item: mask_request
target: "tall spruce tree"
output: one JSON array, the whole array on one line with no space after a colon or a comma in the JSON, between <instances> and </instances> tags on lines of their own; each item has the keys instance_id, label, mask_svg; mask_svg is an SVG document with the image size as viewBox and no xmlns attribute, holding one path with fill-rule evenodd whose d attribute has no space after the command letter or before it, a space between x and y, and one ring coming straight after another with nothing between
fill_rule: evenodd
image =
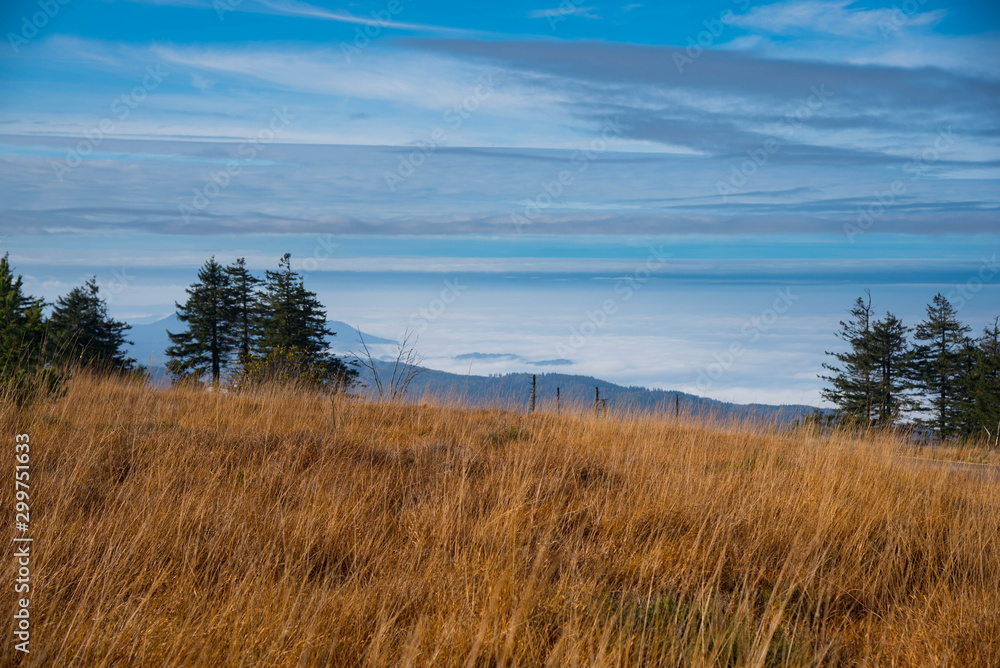
<instances>
[{"instance_id":1,"label":"tall spruce tree","mask_svg":"<svg viewBox=\"0 0 1000 668\"><path fill-rule=\"evenodd\" d=\"M910 384L907 376L910 354L910 348L907 336L910 330L893 314L887 313L885 317L874 323L871 330L869 351L873 362L872 377L872 403L874 411L874 422L881 426L891 426L901 418L906 410L912 407L912 403L907 394Z\"/></svg>"},{"instance_id":2,"label":"tall spruce tree","mask_svg":"<svg viewBox=\"0 0 1000 668\"><path fill-rule=\"evenodd\" d=\"M326 338L335 334L326 327L325 311L314 293L306 290L301 276L291 269L290 254L285 252L276 271L267 270L256 323L259 334L257 343L258 351L263 352L279 348L295 349L312 357L321 354L327 348Z\"/></svg>"},{"instance_id":3,"label":"tall spruce tree","mask_svg":"<svg viewBox=\"0 0 1000 668\"><path fill-rule=\"evenodd\" d=\"M51 359L59 361L73 361L85 366L101 368L107 370L126 371L132 369L136 361L128 356L124 348L130 343L124 334L132 326L114 319L108 314L106 302L100 295L95 276L81 286L74 288L65 296L58 298L48 322L47 353Z\"/></svg>"},{"instance_id":4,"label":"tall spruce tree","mask_svg":"<svg viewBox=\"0 0 1000 668\"><path fill-rule=\"evenodd\" d=\"M315 293L305 289L302 277L291 269L290 253L285 253L279 262L278 271L267 271L260 299L256 322L257 339L255 343L258 353L262 356L277 352L297 355L300 359L303 367L321 368L324 379L335 379L339 382L349 382L357 375L357 371L329 352L327 338L336 334L326 326L326 312Z\"/></svg>"},{"instance_id":5,"label":"tall spruce tree","mask_svg":"<svg viewBox=\"0 0 1000 668\"><path fill-rule=\"evenodd\" d=\"M167 332L172 344L165 350L168 356L167 369L177 378L193 377L198 378L210 373L213 384L217 383L224 368L228 365L239 343L238 330L234 325L237 308L229 274L212 256L198 272L198 281L187 288L188 298L184 305L176 304L178 319L187 325L187 331L176 333Z\"/></svg>"},{"instance_id":6,"label":"tall spruce tree","mask_svg":"<svg viewBox=\"0 0 1000 668\"><path fill-rule=\"evenodd\" d=\"M226 267L234 302L234 323L237 333L237 345L236 352L238 364L245 364L254 348L254 341L256 337L255 327L258 311L258 300L257 287L262 281L252 275L246 267L245 258L239 258L233 264Z\"/></svg>"},{"instance_id":7,"label":"tall spruce tree","mask_svg":"<svg viewBox=\"0 0 1000 668\"><path fill-rule=\"evenodd\" d=\"M850 311L850 320L840 322L839 338L848 344L849 348L846 352L827 352L826 354L835 358L839 364L823 364L824 368L832 372L831 376L819 376L831 386L821 390L821 395L836 406L844 421L866 426L871 423L875 406L873 374L875 369L875 359L873 350L871 300L870 291L866 291L867 300L859 297Z\"/></svg>"},{"instance_id":8,"label":"tall spruce tree","mask_svg":"<svg viewBox=\"0 0 1000 668\"><path fill-rule=\"evenodd\" d=\"M43 356L43 344L45 329L43 314L44 301L40 299L36 299L24 293L22 276L15 276L9 262L9 254L5 254L0 260L0 381L9 382L23 376L23 374L41 364Z\"/></svg>"},{"instance_id":9,"label":"tall spruce tree","mask_svg":"<svg viewBox=\"0 0 1000 668\"><path fill-rule=\"evenodd\" d=\"M965 399L963 394L964 374L962 351L965 347L965 340L970 328L959 322L955 309L943 295L938 293L927 308L927 318L916 327L915 338L919 343L915 346L910 372L914 384L922 398L921 408L932 417L925 422L931 425L939 438L946 439L958 434L961 428Z\"/></svg>"},{"instance_id":10,"label":"tall spruce tree","mask_svg":"<svg viewBox=\"0 0 1000 668\"><path fill-rule=\"evenodd\" d=\"M977 340L970 340L969 345L966 349L966 370L963 386L965 400L963 416L963 435L970 437L979 437L986 436L996 443L1000 429L1000 316L990 326L985 328L981 337Z\"/></svg>"}]
</instances>

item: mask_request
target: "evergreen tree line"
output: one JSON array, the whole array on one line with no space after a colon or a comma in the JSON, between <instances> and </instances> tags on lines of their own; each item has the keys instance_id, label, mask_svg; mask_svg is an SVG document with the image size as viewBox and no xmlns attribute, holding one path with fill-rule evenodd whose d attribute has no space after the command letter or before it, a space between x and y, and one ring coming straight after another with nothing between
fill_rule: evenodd
<instances>
[{"instance_id":1,"label":"evergreen tree line","mask_svg":"<svg viewBox=\"0 0 1000 668\"><path fill-rule=\"evenodd\" d=\"M829 385L821 391L823 397L836 405L839 421L860 426L891 426L906 422L930 431L940 439L996 438L1000 416L1000 316L977 337L970 336L971 328L960 322L952 304L940 292L927 307L925 319L912 329L890 312L880 319L873 313L870 291L866 298L857 298L848 320L841 322L837 336L848 344L846 352L826 352L837 361L822 365L832 374L820 377Z\"/></svg>"},{"instance_id":2,"label":"evergreen tree line","mask_svg":"<svg viewBox=\"0 0 1000 668\"><path fill-rule=\"evenodd\" d=\"M327 338L336 334L326 326L326 312L314 293L305 288L302 276L291 269L290 253L281 258L277 271L267 270L263 279L254 276L247 268L243 257L228 266L222 266L212 257L200 268L196 281L186 291L188 296L184 304L176 303L178 319L187 329L177 333L167 332L172 345L166 349L168 371L177 379L208 379L217 384L225 374L242 383L261 381L303 380L318 384L334 383L339 386L351 384L357 375L356 369L328 352Z\"/></svg>"},{"instance_id":3,"label":"evergreen tree line","mask_svg":"<svg viewBox=\"0 0 1000 668\"><path fill-rule=\"evenodd\" d=\"M935 296L922 322L912 329L890 312L877 319L868 298L858 298L836 335L847 344L847 351L826 353L836 361L822 365L831 374L820 376L827 384L821 395L835 405L840 423L865 427L910 424L929 430L940 439L996 438L1000 421L1000 316L977 337L959 320L952 304L941 293ZM326 326L326 312L314 293L305 289L301 275L291 269L290 254L283 255L276 271L266 270L263 280L251 274L242 258L226 267L211 258L202 266L184 304L176 304L178 317L187 330L169 334L167 369L175 378L218 381L227 373L242 383L291 379L345 385L353 383L358 371L327 351L327 338L335 334ZM117 373L140 370L126 352L128 324L111 318L95 277L49 304L24 292L22 276L15 276L6 253L0 260L0 383L22 391L59 364L73 364Z\"/></svg>"},{"instance_id":4,"label":"evergreen tree line","mask_svg":"<svg viewBox=\"0 0 1000 668\"><path fill-rule=\"evenodd\" d=\"M100 295L99 287L94 277L57 299L49 315L45 317L46 302L25 293L22 275L15 276L8 253L0 261L0 381L4 386L19 392L27 391L33 380L37 380L43 371L65 364L73 364L107 371L126 372L138 370L134 359L128 357L124 347L129 343L125 334L131 325L116 320L108 314L106 302Z\"/></svg>"}]
</instances>

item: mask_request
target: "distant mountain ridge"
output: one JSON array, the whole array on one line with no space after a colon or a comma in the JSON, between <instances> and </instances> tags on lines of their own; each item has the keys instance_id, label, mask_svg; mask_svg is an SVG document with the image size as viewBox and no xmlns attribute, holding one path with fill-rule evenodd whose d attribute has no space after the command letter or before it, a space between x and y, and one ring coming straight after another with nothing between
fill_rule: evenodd
<instances>
[{"instance_id":1,"label":"distant mountain ridge","mask_svg":"<svg viewBox=\"0 0 1000 668\"><path fill-rule=\"evenodd\" d=\"M133 324L126 334L126 338L134 343L128 346L129 354L136 359L138 363L151 366L162 365L166 362L164 351L170 344L167 331L177 333L184 330L186 326L178 320L176 313L154 322L142 324ZM332 343L339 351L360 348L358 329L342 321L328 321L327 326L336 333ZM395 345L395 341L362 332L367 345Z\"/></svg>"},{"instance_id":2,"label":"distant mountain ridge","mask_svg":"<svg viewBox=\"0 0 1000 668\"><path fill-rule=\"evenodd\" d=\"M175 313L167 317L152 323L140 324L132 324L130 329L125 332L125 338L133 343L128 346L129 353L140 364L152 366L161 365L166 361L164 351L171 344L166 331L177 333L185 329L185 325L179 321Z\"/></svg>"},{"instance_id":3,"label":"distant mountain ridge","mask_svg":"<svg viewBox=\"0 0 1000 668\"><path fill-rule=\"evenodd\" d=\"M609 410L628 409L664 415L673 414L676 405L682 415L710 415L720 418L752 419L783 424L792 422L814 412L817 407L805 405L736 404L680 392L619 385L588 376L553 373L536 374L536 402L539 410L554 411L556 407L556 388L563 408L571 406L589 409L595 405L595 388ZM464 375L429 369L424 369L411 384L408 395L412 401L423 397L456 401L469 406L498 406L525 411L530 405L532 373L512 373L495 376ZM371 395L374 391L370 372L363 369L359 380L367 387L361 388L360 393ZM392 362L378 361L376 366L384 379L392 373Z\"/></svg>"},{"instance_id":4,"label":"distant mountain ridge","mask_svg":"<svg viewBox=\"0 0 1000 668\"><path fill-rule=\"evenodd\" d=\"M397 341L377 336L365 332L361 332L358 328L342 321L328 321L327 326L336 333L333 342L348 347L353 347L360 342L359 335L363 335L365 343L369 345L395 345Z\"/></svg>"},{"instance_id":5,"label":"distant mountain ridge","mask_svg":"<svg viewBox=\"0 0 1000 668\"><path fill-rule=\"evenodd\" d=\"M713 415L721 418L756 419L768 422L789 423L817 410L812 405L736 404L679 392L620 385L589 376L554 373L537 374L536 399L539 410L555 410L558 387L562 406L593 407L595 387L609 409L629 408L645 412L671 414L677 405L682 414ZM491 376L465 375L425 368L411 385L408 396L412 401L427 397L456 401L471 406L501 406L522 411L529 407L532 374L522 372ZM148 365L152 381L159 383L166 382L164 349L170 344L166 331L179 332L185 326L173 315L154 323L135 325L126 333L133 344L128 349L140 364ZM356 328L342 321L329 321L328 326L337 333L333 346L339 354L348 349L359 350L359 334ZM370 372L360 368L361 386L355 390L360 394L372 395L374 391ZM362 332L368 345L394 345L396 341ZM392 362L382 360L375 362L381 376L388 377L392 372ZM519 357L511 354L471 353L468 358Z\"/></svg>"}]
</instances>

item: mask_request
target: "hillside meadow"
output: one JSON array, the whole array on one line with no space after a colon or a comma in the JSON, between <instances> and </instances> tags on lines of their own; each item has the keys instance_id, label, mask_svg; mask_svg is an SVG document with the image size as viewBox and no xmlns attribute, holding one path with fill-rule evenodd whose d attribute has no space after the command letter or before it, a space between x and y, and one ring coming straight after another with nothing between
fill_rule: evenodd
<instances>
[{"instance_id":1,"label":"hillside meadow","mask_svg":"<svg viewBox=\"0 0 1000 668\"><path fill-rule=\"evenodd\" d=\"M14 653L9 614L2 664L40 666L811 666L815 665L996 666L1000 661L1000 483L990 467L914 464L910 456L996 461L984 450L917 452L890 434L820 434L757 425L564 410L562 415L428 405L383 404L281 389L226 394L181 387L158 391L138 382L77 374L59 400L22 409L5 399L0 406L8 472L13 470L13 434L31 434L32 652ZM12 522L4 522L2 571L7 584L15 580ZM0 608L15 608L13 587L3 585ZM3 508L14 509L14 484L3 484Z\"/></svg>"}]
</instances>

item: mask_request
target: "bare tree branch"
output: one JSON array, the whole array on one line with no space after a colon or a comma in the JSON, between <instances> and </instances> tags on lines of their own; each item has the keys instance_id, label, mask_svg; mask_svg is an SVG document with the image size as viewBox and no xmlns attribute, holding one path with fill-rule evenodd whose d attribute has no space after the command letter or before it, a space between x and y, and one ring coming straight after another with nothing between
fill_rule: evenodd
<instances>
[{"instance_id":1,"label":"bare tree branch","mask_svg":"<svg viewBox=\"0 0 1000 668\"><path fill-rule=\"evenodd\" d=\"M404 332L402 339L397 345L397 349L390 376L387 381L379 372L377 362L367 345L359 328L356 327L363 350L363 356L354 353L350 353L361 365L371 373L375 387L380 400L387 398L393 402L402 399L408 388L417 376L425 370L421 366L423 359L415 350L416 338L412 330L408 329Z\"/></svg>"}]
</instances>

